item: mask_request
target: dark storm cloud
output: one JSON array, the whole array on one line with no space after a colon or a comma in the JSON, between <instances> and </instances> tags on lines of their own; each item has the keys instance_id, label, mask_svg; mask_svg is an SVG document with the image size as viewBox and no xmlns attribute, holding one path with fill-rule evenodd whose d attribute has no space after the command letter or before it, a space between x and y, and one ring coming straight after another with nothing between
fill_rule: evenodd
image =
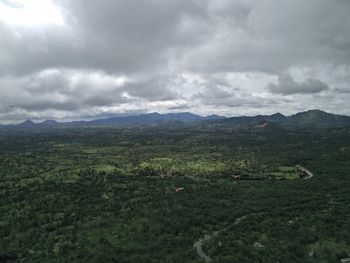
<instances>
[{"instance_id":1,"label":"dark storm cloud","mask_svg":"<svg viewBox=\"0 0 350 263\"><path fill-rule=\"evenodd\" d=\"M350 77L350 2L346 0L294 0L135 0L131 1L117 0L53 0L61 14L63 23L18 25L4 16L0 16L0 114L0 120L34 115L41 111L54 116L101 116L105 114L123 112L191 109L197 112L207 112L208 105L223 113L223 107L240 107L249 113L256 111L250 109L266 107L269 112L279 110L279 102L284 95L291 95L288 111L292 112L302 107L300 103L309 104L307 100L293 99L293 94L313 94L322 92L322 96L314 97L312 106L322 108L325 96L333 96L339 111L350 110L347 104L347 81ZM1 0L0 5L18 10L30 2L19 3L10 0ZM23 112L10 110L7 104L16 104ZM254 81L253 74L264 74L268 77ZM212 81L203 87L203 79ZM335 94L345 94L341 98ZM279 82L271 81L277 77ZM294 81L301 78L306 81Z\"/></svg>"},{"instance_id":2,"label":"dark storm cloud","mask_svg":"<svg viewBox=\"0 0 350 263\"><path fill-rule=\"evenodd\" d=\"M19 109L30 111L41 111L51 109L70 111L77 111L88 107L103 106L107 106L126 103L132 100L127 98L123 94L121 87L123 83L118 83L119 79L104 75L99 73L67 71L51 70L47 70L41 72L32 74L21 78L15 78L11 77L3 78L0 82L2 89L2 96L0 100L1 104L0 111L10 111L9 105L6 105L5 101ZM102 86L96 89L100 85Z\"/></svg>"},{"instance_id":3,"label":"dark storm cloud","mask_svg":"<svg viewBox=\"0 0 350 263\"><path fill-rule=\"evenodd\" d=\"M173 0L161 1L156 0L118 1L105 0L99 1L57 1L64 12L67 26L36 30L24 30L20 32L22 41L17 41L18 36L9 28L3 25L0 29L1 39L6 49L5 64L0 66L2 72L14 72L23 73L50 67L85 68L96 69L123 73L148 70L167 63L172 59L171 54L176 54L175 59L181 61L184 67L207 71L260 71L275 72L295 64L301 64L308 60L338 62L348 63L350 37L348 35L350 24L346 18L350 10L349 4L340 1L336 4L323 0L315 2L311 1L279 2L279 12L274 12L275 4L271 1L250 2L245 4L239 1L220 1L216 4L212 1L177 1Z\"/></svg>"},{"instance_id":4,"label":"dark storm cloud","mask_svg":"<svg viewBox=\"0 0 350 263\"><path fill-rule=\"evenodd\" d=\"M328 84L318 79L308 79L303 82L298 82L293 79L290 75L285 74L278 77L278 84L270 83L266 86L272 93L276 93L285 95L298 94L312 94L319 93L328 89L330 89L329 88Z\"/></svg>"},{"instance_id":5,"label":"dark storm cloud","mask_svg":"<svg viewBox=\"0 0 350 263\"><path fill-rule=\"evenodd\" d=\"M215 31L209 39L194 49L188 51L183 59L183 63L192 69L198 71L242 71L261 71L271 73L280 73L292 66L313 65L322 63L343 64L349 65L350 61L346 58L350 57L350 22L347 15L350 11L350 5L348 1L313 0L309 1L281 1L266 0L262 1L247 1L245 7L242 12L243 16L237 16L231 11L231 16L222 16L214 9L211 14L215 17ZM224 8L228 10L238 2L246 2L244 1L222 1Z\"/></svg>"},{"instance_id":6,"label":"dark storm cloud","mask_svg":"<svg viewBox=\"0 0 350 263\"><path fill-rule=\"evenodd\" d=\"M167 52L176 47L185 46L199 41L195 32L191 31L192 38L186 30L186 21L193 20L197 22L203 20L206 15L206 5L204 1L170 0L165 1L151 0L123 1L119 0L83 1L56 1L63 11L65 17L66 25L62 27L43 28L36 30L22 30L21 35L21 41L17 41L18 35L8 26L0 24L1 45L5 47L6 53L0 67L0 72L24 74L52 67L78 68L103 70L115 73L125 73L150 70L161 64L166 64L169 58Z\"/></svg>"},{"instance_id":7,"label":"dark storm cloud","mask_svg":"<svg viewBox=\"0 0 350 263\"><path fill-rule=\"evenodd\" d=\"M78 0L74 1L56 0L56 4L60 7L65 19L66 26L35 29L14 30L11 26L0 23L0 58L0 73L26 73L49 68L70 68L93 69L116 73L126 73L145 72L167 66L169 64L199 71L260 71L275 73L282 71L291 66L318 63L349 64L350 48L350 22L347 18L350 11L349 1L341 0L336 2L328 0L294 1L280 1L276 2L271 0L253 1L165 0L140 0L130 1L114 0L88 1Z\"/></svg>"}]
</instances>

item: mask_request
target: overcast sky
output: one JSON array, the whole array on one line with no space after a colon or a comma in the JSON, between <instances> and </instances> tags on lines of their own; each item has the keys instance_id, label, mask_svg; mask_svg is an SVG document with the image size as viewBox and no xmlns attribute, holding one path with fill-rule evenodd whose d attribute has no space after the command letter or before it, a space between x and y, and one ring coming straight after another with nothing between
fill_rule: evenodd
<instances>
[{"instance_id":1,"label":"overcast sky","mask_svg":"<svg viewBox=\"0 0 350 263\"><path fill-rule=\"evenodd\" d=\"M286 114L317 108L332 112L350 115L350 0L125 0L0 0L0 123L21 121L27 118L38 119L53 118L60 120L85 119L96 117L144 112L181 112L188 111L203 115L216 113L229 116L263 114L278 112Z\"/></svg>"}]
</instances>

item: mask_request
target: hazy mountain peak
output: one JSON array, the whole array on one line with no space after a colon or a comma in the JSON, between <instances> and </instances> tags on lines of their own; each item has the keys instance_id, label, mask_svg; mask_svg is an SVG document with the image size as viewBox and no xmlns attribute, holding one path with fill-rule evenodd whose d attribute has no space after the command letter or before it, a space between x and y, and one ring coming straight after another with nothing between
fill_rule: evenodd
<instances>
[{"instance_id":1,"label":"hazy mountain peak","mask_svg":"<svg viewBox=\"0 0 350 263\"><path fill-rule=\"evenodd\" d=\"M279 113L275 113L269 116L273 117L278 117L285 118L286 116L278 112Z\"/></svg>"},{"instance_id":2,"label":"hazy mountain peak","mask_svg":"<svg viewBox=\"0 0 350 263\"><path fill-rule=\"evenodd\" d=\"M341 115L338 115L326 112L318 109L313 109L315 110L310 110L298 113L287 118L287 124L291 124L297 126L304 126L325 127L334 127L349 126L350 124L350 117Z\"/></svg>"},{"instance_id":3,"label":"hazy mountain peak","mask_svg":"<svg viewBox=\"0 0 350 263\"><path fill-rule=\"evenodd\" d=\"M17 126L32 126L36 124L32 121L32 120L28 119L24 121Z\"/></svg>"}]
</instances>

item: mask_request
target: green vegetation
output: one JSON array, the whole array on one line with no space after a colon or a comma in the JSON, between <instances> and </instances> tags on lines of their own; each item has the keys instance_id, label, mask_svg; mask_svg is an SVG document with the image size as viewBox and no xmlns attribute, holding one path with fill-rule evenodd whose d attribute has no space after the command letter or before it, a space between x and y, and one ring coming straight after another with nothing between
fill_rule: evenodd
<instances>
[{"instance_id":1,"label":"green vegetation","mask_svg":"<svg viewBox=\"0 0 350 263\"><path fill-rule=\"evenodd\" d=\"M334 129L305 130L276 128L272 125L265 127L235 127L229 124L175 124L151 126L130 126L115 128L62 128L42 130L1 130L0 136L0 262L172 262L200 263L204 261L194 252L193 243L206 235L219 231L218 235L205 242L203 249L216 262L337 262L350 256L350 128ZM310 180L302 180L305 175L295 164L304 165L316 175ZM238 224L234 223L236 219L244 215L248 216Z\"/></svg>"}]
</instances>

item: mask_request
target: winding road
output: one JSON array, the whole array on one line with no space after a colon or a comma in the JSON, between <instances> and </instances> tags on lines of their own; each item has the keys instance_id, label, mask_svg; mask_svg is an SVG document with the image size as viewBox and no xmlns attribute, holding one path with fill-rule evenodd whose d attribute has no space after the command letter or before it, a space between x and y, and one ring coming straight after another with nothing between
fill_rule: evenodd
<instances>
[{"instance_id":1,"label":"winding road","mask_svg":"<svg viewBox=\"0 0 350 263\"><path fill-rule=\"evenodd\" d=\"M306 180L307 180L312 178L314 175L314 174L304 167L300 165L297 165L295 166L307 175L301 179Z\"/></svg>"},{"instance_id":2,"label":"winding road","mask_svg":"<svg viewBox=\"0 0 350 263\"><path fill-rule=\"evenodd\" d=\"M205 262L209 262L212 260L203 250L203 244L208 241L212 238L216 236L221 232L225 231L227 229L225 228L219 231L216 231L210 235L205 235L205 236L194 243L194 247L198 256L202 258ZM306 168L300 165L295 166L307 175L301 179L306 180L311 179L314 175L313 173ZM257 213L253 213L253 214L250 214L242 216L238 218L234 221L234 226L238 226L246 217Z\"/></svg>"},{"instance_id":3,"label":"winding road","mask_svg":"<svg viewBox=\"0 0 350 263\"><path fill-rule=\"evenodd\" d=\"M213 237L217 236L220 232L222 232L226 230L226 228L223 229L215 232L211 235L205 235L204 238L200 239L196 242L194 244L194 248L195 248L198 255L206 261L204 262L210 262L211 260L211 259L208 255L207 256L203 250L202 245L203 247L204 242L208 241ZM240 217L235 220L234 225L235 226L239 225L248 215L245 215Z\"/></svg>"},{"instance_id":4,"label":"winding road","mask_svg":"<svg viewBox=\"0 0 350 263\"><path fill-rule=\"evenodd\" d=\"M211 260L211 259L207 254L206 256L205 252L204 252L202 247L204 242L210 240L212 237L217 235L218 233L217 231L217 234L213 233L212 235L205 235L204 238L200 239L196 242L194 244L194 248L195 248L197 253L199 257L203 258L205 262L210 262Z\"/></svg>"}]
</instances>

